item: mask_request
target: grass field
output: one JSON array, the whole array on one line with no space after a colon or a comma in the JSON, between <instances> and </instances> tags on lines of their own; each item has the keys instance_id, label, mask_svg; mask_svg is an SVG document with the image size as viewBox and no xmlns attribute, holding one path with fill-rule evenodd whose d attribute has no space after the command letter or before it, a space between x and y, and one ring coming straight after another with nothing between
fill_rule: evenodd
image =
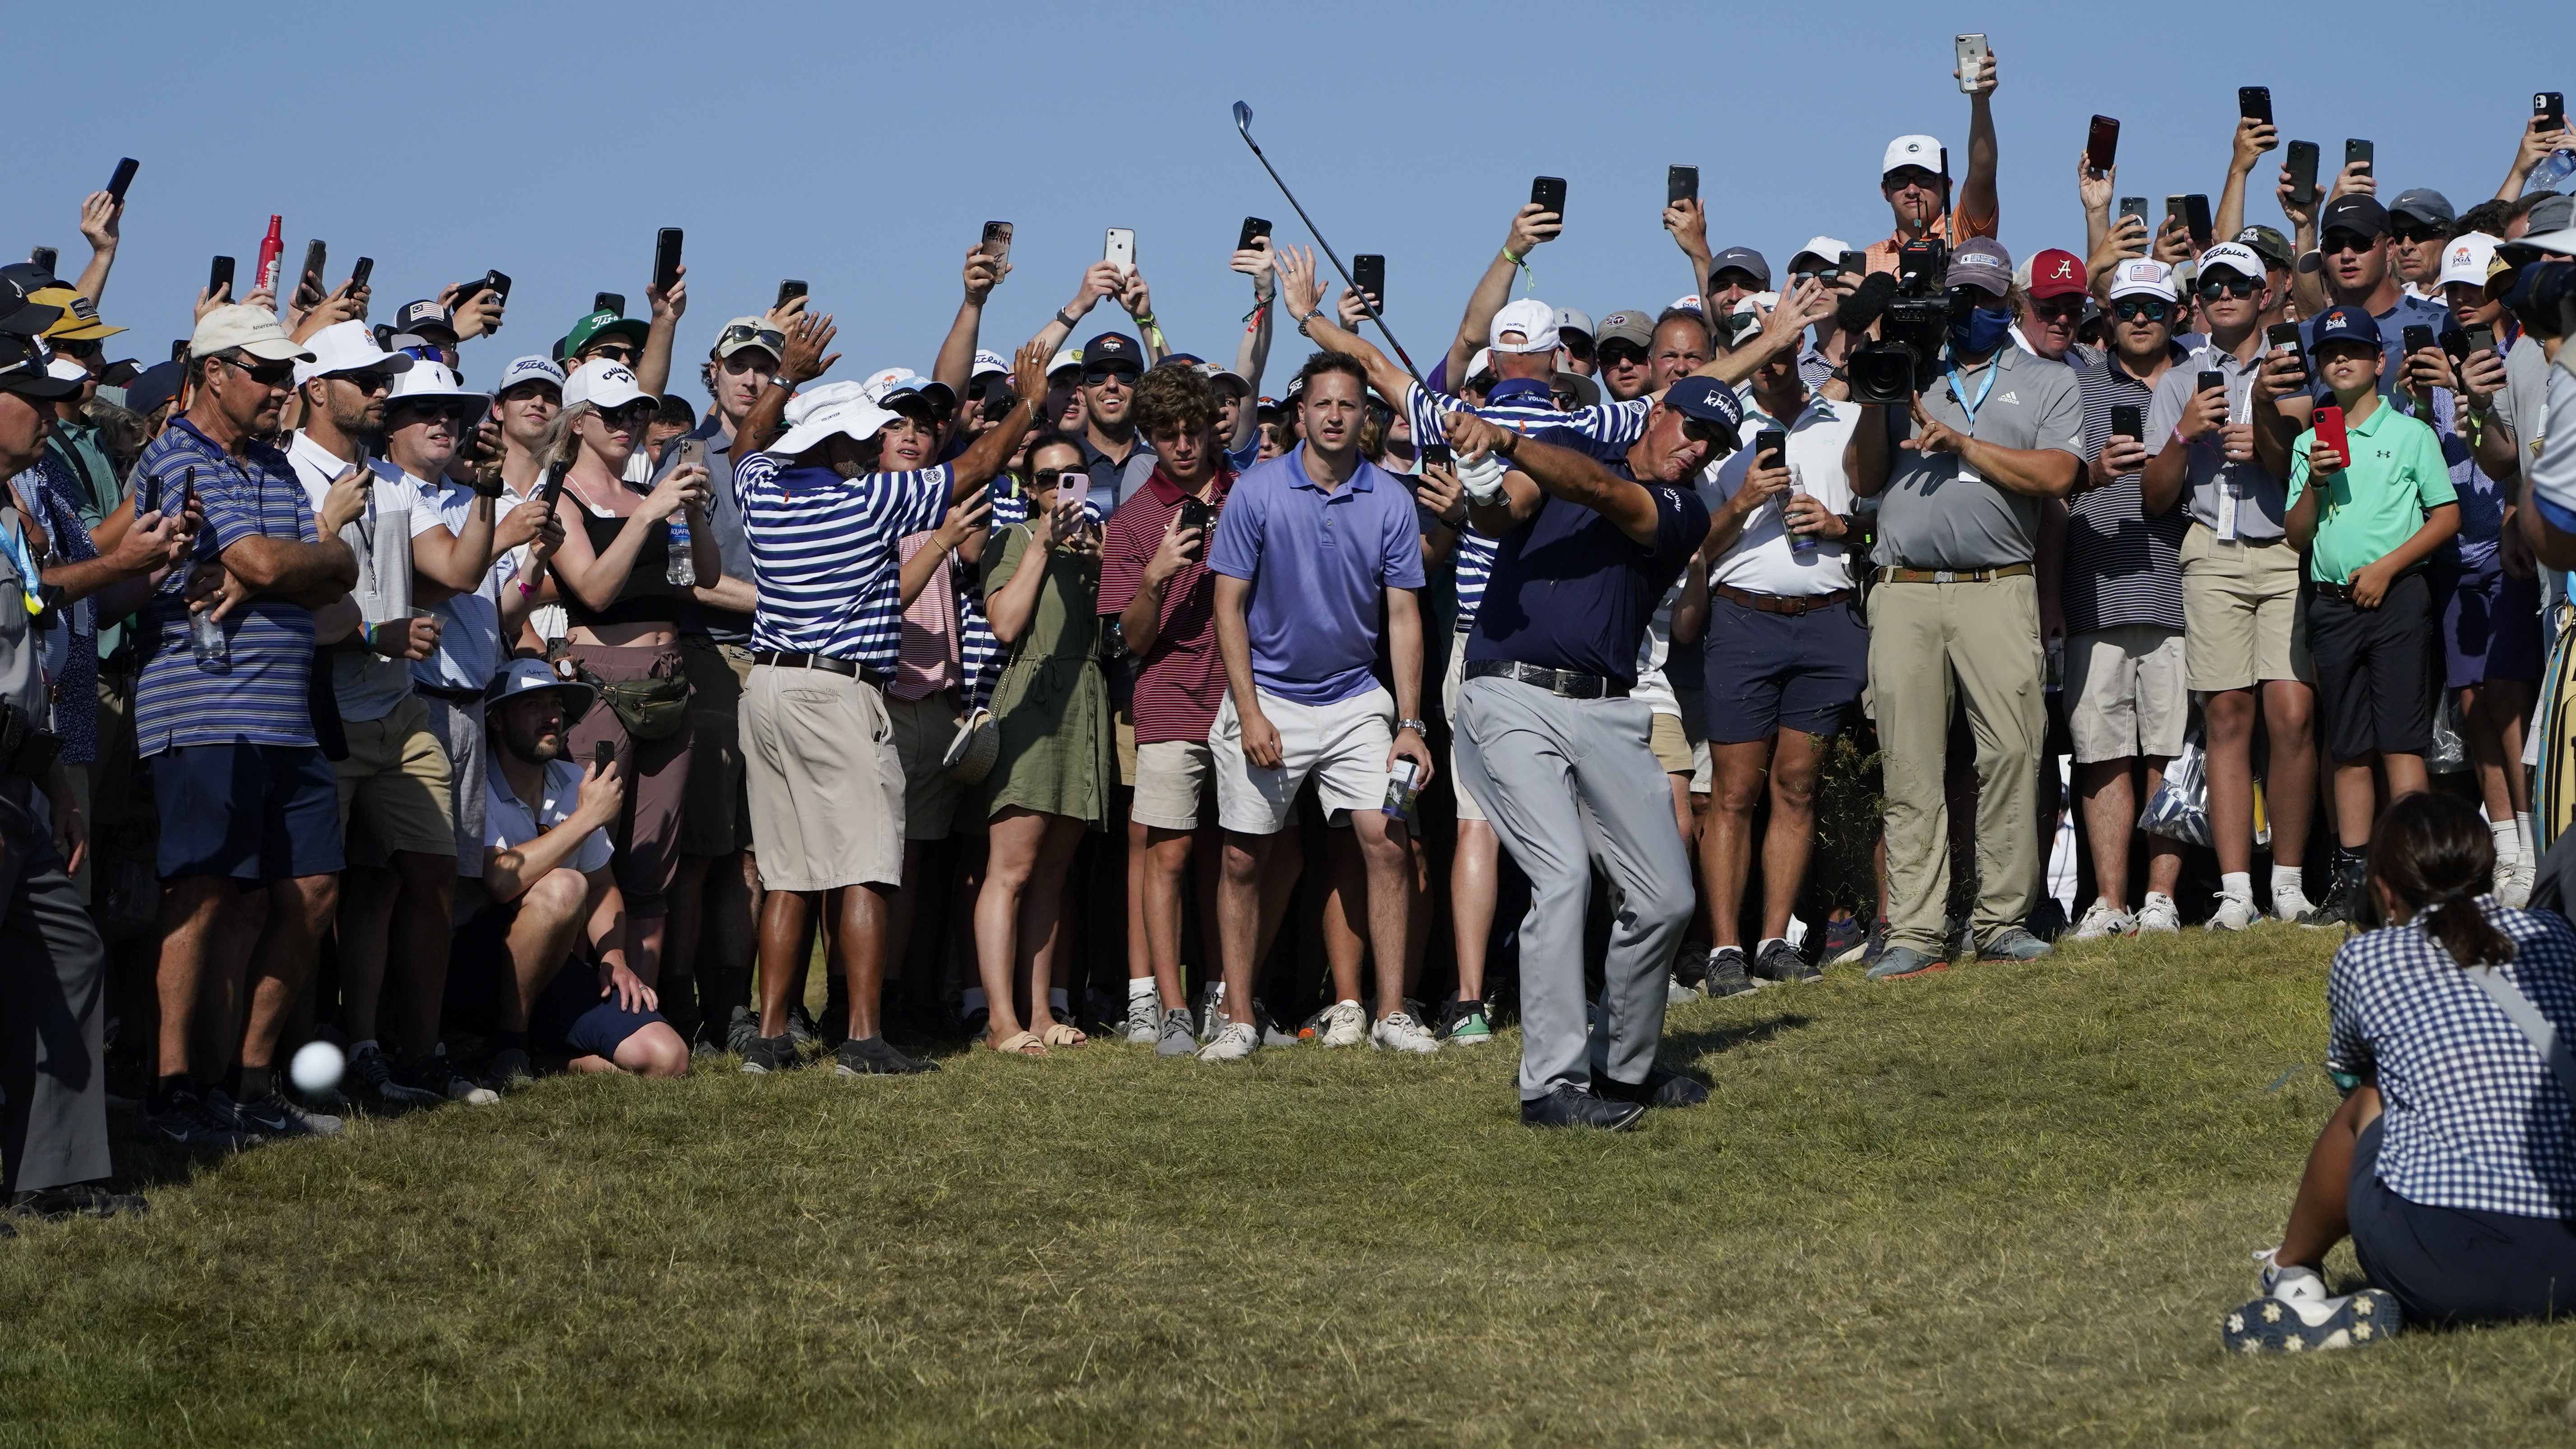
<instances>
[{"instance_id":1,"label":"grass field","mask_svg":"<svg viewBox=\"0 0 2576 1449\"><path fill-rule=\"evenodd\" d=\"M957 1055L938 1076L891 1081L708 1071L683 1083L552 1079L497 1106L356 1123L343 1140L272 1146L156 1184L147 1220L31 1226L0 1258L0 1444L1285 1444L2576 1444L2576 1324L2412 1335L2359 1353L2257 1362L2220 1354L2218 1317L2252 1292L2246 1254L2273 1241L2303 1151L2335 1097L2322 1072L2324 936L2272 926L2239 940L2204 936L2071 949L2055 961L1876 986L1840 967L1823 983L1676 1010L1665 1055L1716 1083L1715 1101L1620 1137L1526 1132L1514 1115L1515 1038L1426 1060L1300 1047L1224 1070L1106 1043L1037 1062Z\"/></svg>"}]
</instances>

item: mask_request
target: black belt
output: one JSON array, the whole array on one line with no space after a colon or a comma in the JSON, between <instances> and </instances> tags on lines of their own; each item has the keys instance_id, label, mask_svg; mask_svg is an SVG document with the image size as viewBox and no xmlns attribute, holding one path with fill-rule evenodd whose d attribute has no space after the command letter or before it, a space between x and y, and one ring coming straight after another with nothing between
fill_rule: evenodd
<instances>
[{"instance_id":1,"label":"black belt","mask_svg":"<svg viewBox=\"0 0 2576 1449\"><path fill-rule=\"evenodd\" d=\"M1568 699L1625 698L1632 692L1629 683L1606 677L1521 663L1516 661L1485 660L1466 662L1462 675L1468 679L1499 676L1532 685Z\"/></svg>"},{"instance_id":2,"label":"black belt","mask_svg":"<svg viewBox=\"0 0 2576 1449\"><path fill-rule=\"evenodd\" d=\"M1709 587L1711 592L1719 597L1756 611L1789 616L1800 616L1844 602L1853 596L1857 590L1846 588L1819 595L1801 596L1780 595L1742 589L1713 582Z\"/></svg>"},{"instance_id":3,"label":"black belt","mask_svg":"<svg viewBox=\"0 0 2576 1449\"><path fill-rule=\"evenodd\" d=\"M414 681L413 686L415 692L427 697L441 700L461 707L481 704L488 698L485 690L430 685Z\"/></svg>"},{"instance_id":4,"label":"black belt","mask_svg":"<svg viewBox=\"0 0 2576 1449\"><path fill-rule=\"evenodd\" d=\"M865 668L856 661L836 657L772 650L754 650L750 659L755 666L817 670L857 679L881 689L890 681L888 676Z\"/></svg>"}]
</instances>

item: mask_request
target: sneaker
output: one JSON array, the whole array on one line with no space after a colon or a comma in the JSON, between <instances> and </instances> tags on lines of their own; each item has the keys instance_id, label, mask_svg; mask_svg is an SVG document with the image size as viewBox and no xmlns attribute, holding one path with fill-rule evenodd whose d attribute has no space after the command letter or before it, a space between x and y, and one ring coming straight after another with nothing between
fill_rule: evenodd
<instances>
[{"instance_id":1,"label":"sneaker","mask_svg":"<svg viewBox=\"0 0 2576 1449\"><path fill-rule=\"evenodd\" d=\"M2181 929L2181 919L2177 904L2168 896L2152 891L2147 893L2143 903L2136 915L2136 928L2139 933L2175 933Z\"/></svg>"},{"instance_id":2,"label":"sneaker","mask_svg":"<svg viewBox=\"0 0 2576 1449\"><path fill-rule=\"evenodd\" d=\"M1187 1008L1175 1008L1164 1012L1154 1043L1156 1054L1167 1056L1192 1055L1198 1048L1192 1014Z\"/></svg>"},{"instance_id":3,"label":"sneaker","mask_svg":"<svg viewBox=\"0 0 2576 1449\"><path fill-rule=\"evenodd\" d=\"M1300 1037L1280 1026L1261 998L1255 997L1251 1002L1253 1022L1258 1045L1265 1048L1295 1046L1300 1044Z\"/></svg>"},{"instance_id":4,"label":"sneaker","mask_svg":"<svg viewBox=\"0 0 2576 1449\"><path fill-rule=\"evenodd\" d=\"M1704 1104L1710 1097L1710 1088L1698 1080L1657 1065L1652 1068L1643 1083L1632 1085L1619 1082L1603 1074L1596 1076L1594 1086L1599 1096L1614 1102L1629 1102L1653 1108L1683 1108Z\"/></svg>"},{"instance_id":5,"label":"sneaker","mask_svg":"<svg viewBox=\"0 0 2576 1449\"><path fill-rule=\"evenodd\" d=\"M1212 979L1203 983L1192 1009L1196 1038L1203 1044L1213 1040L1224 1024L1224 982Z\"/></svg>"},{"instance_id":6,"label":"sneaker","mask_svg":"<svg viewBox=\"0 0 2576 1449\"><path fill-rule=\"evenodd\" d=\"M1630 1129L1645 1115L1646 1107L1636 1102L1609 1102L1580 1087L1567 1084L1540 1098L1521 1102L1522 1125L1538 1128L1592 1128L1607 1131Z\"/></svg>"},{"instance_id":7,"label":"sneaker","mask_svg":"<svg viewBox=\"0 0 2576 1449\"><path fill-rule=\"evenodd\" d=\"M2078 942L2135 934L2139 927L2137 918L2097 896L2075 928L2074 937Z\"/></svg>"},{"instance_id":8,"label":"sneaker","mask_svg":"<svg viewBox=\"0 0 2576 1449\"><path fill-rule=\"evenodd\" d=\"M787 1070L798 1063L799 1056L791 1034L775 1037L755 1037L750 1048L742 1054L741 1072L751 1074L765 1074Z\"/></svg>"},{"instance_id":9,"label":"sneaker","mask_svg":"<svg viewBox=\"0 0 2576 1449\"><path fill-rule=\"evenodd\" d=\"M1859 958L1867 949L1872 932L1856 915L1826 921L1817 945L1814 959L1818 965L1840 964Z\"/></svg>"},{"instance_id":10,"label":"sneaker","mask_svg":"<svg viewBox=\"0 0 2576 1449\"><path fill-rule=\"evenodd\" d=\"M1368 1028L1367 1018L1358 1002L1342 1001L1326 1010L1318 1021L1317 1038L1327 1049L1359 1045L1366 1037Z\"/></svg>"},{"instance_id":11,"label":"sneaker","mask_svg":"<svg viewBox=\"0 0 2576 1449\"><path fill-rule=\"evenodd\" d=\"M1885 917L1878 917L1874 921L1865 939L1860 958L1865 966L1875 967L1888 948L1890 930L1889 923Z\"/></svg>"},{"instance_id":12,"label":"sneaker","mask_svg":"<svg viewBox=\"0 0 2576 1449\"><path fill-rule=\"evenodd\" d=\"M1678 1004L1693 996L1706 978L1711 947L1696 943L1684 943L1670 973L1670 981L1677 990L1668 996L1668 1004Z\"/></svg>"},{"instance_id":13,"label":"sneaker","mask_svg":"<svg viewBox=\"0 0 2576 1449\"><path fill-rule=\"evenodd\" d=\"M751 1045L758 1037L758 1018L749 1006L736 1006L732 1010L725 1032L725 1049L737 1055L747 1055Z\"/></svg>"},{"instance_id":14,"label":"sneaker","mask_svg":"<svg viewBox=\"0 0 2576 1449\"><path fill-rule=\"evenodd\" d=\"M1947 970L1950 962L1944 957L1936 957L1908 946L1889 945L1867 972L1868 979L1882 981L1899 980Z\"/></svg>"},{"instance_id":15,"label":"sneaker","mask_svg":"<svg viewBox=\"0 0 2576 1449\"><path fill-rule=\"evenodd\" d=\"M2394 1296L2375 1288L2340 1297L2260 1297L2228 1314L2222 1324L2222 1342L2227 1351L2239 1353L2300 1352L2346 1348L2395 1336L2402 1328L2402 1313Z\"/></svg>"},{"instance_id":16,"label":"sneaker","mask_svg":"<svg viewBox=\"0 0 2576 1449\"><path fill-rule=\"evenodd\" d=\"M486 1064L484 1074L486 1084L498 1090L515 1090L534 1083L534 1072L528 1052L520 1047L505 1047L496 1051ZM753 1039L758 1039L755 1029Z\"/></svg>"},{"instance_id":17,"label":"sneaker","mask_svg":"<svg viewBox=\"0 0 2576 1449\"><path fill-rule=\"evenodd\" d=\"M1164 1013L1157 993L1149 992L1143 995L1129 994L1127 1015L1120 1032L1126 1042L1140 1045L1157 1043L1162 1033Z\"/></svg>"},{"instance_id":18,"label":"sneaker","mask_svg":"<svg viewBox=\"0 0 2576 1449\"><path fill-rule=\"evenodd\" d=\"M2348 864L2338 860L2331 885L2323 901L2297 919L2300 925L2328 928L2358 923L2362 915L2365 867L2357 860Z\"/></svg>"},{"instance_id":19,"label":"sneaker","mask_svg":"<svg viewBox=\"0 0 2576 1449\"><path fill-rule=\"evenodd\" d=\"M1751 968L1751 974L1766 980L1779 983L1810 982L1822 979L1822 970L1806 961L1785 939L1775 939L1766 943Z\"/></svg>"},{"instance_id":20,"label":"sneaker","mask_svg":"<svg viewBox=\"0 0 2576 1449\"><path fill-rule=\"evenodd\" d=\"M839 1076L904 1075L939 1071L937 1063L914 1059L895 1049L881 1036L845 1039L835 1050L834 1075Z\"/></svg>"},{"instance_id":21,"label":"sneaker","mask_svg":"<svg viewBox=\"0 0 2576 1449\"><path fill-rule=\"evenodd\" d=\"M820 1039L820 1033L812 1018L800 1002L790 1008L786 1028L786 1037L801 1054Z\"/></svg>"},{"instance_id":22,"label":"sneaker","mask_svg":"<svg viewBox=\"0 0 2576 1449\"><path fill-rule=\"evenodd\" d=\"M146 1134L154 1141L176 1146L237 1150L250 1144L250 1135L228 1114L219 1115L210 1109L201 1093L185 1089L173 1093L164 1109L149 1114L143 1119Z\"/></svg>"},{"instance_id":23,"label":"sneaker","mask_svg":"<svg viewBox=\"0 0 2576 1449\"><path fill-rule=\"evenodd\" d=\"M1983 962L2024 962L2036 960L2053 954L2053 947L2020 927L2007 927L1979 949L1977 959Z\"/></svg>"},{"instance_id":24,"label":"sneaker","mask_svg":"<svg viewBox=\"0 0 2576 1449\"><path fill-rule=\"evenodd\" d=\"M480 1106L494 1105L500 1101L500 1094L491 1088L473 1081L455 1069L444 1055L435 1055L419 1066L399 1072L398 1079L407 1087L434 1094L440 1101L454 1101Z\"/></svg>"},{"instance_id":25,"label":"sneaker","mask_svg":"<svg viewBox=\"0 0 2576 1449\"><path fill-rule=\"evenodd\" d=\"M1482 1001L1454 999L1444 1006L1443 1017L1435 1033L1440 1040L1452 1045L1469 1046L1491 1042L1493 1035Z\"/></svg>"},{"instance_id":26,"label":"sneaker","mask_svg":"<svg viewBox=\"0 0 2576 1449\"><path fill-rule=\"evenodd\" d=\"M335 1136L343 1130L342 1119L310 1110L293 1101L287 1094L272 1088L267 1094L237 1106L235 1113L244 1125L263 1137L276 1138L300 1136Z\"/></svg>"},{"instance_id":27,"label":"sneaker","mask_svg":"<svg viewBox=\"0 0 2576 1449\"><path fill-rule=\"evenodd\" d=\"M1254 1051L1258 1037L1251 1024L1227 1021L1205 1047L1198 1052L1196 1059L1205 1062L1238 1061L1248 1057Z\"/></svg>"},{"instance_id":28,"label":"sneaker","mask_svg":"<svg viewBox=\"0 0 2576 1449\"><path fill-rule=\"evenodd\" d=\"M2214 931L2243 931L2261 919L2261 914L2248 897L2222 896L2218 900L2212 915L2205 923L2205 928Z\"/></svg>"},{"instance_id":29,"label":"sneaker","mask_svg":"<svg viewBox=\"0 0 2576 1449\"><path fill-rule=\"evenodd\" d=\"M406 1106L434 1105L445 1099L435 1094L418 1090L397 1080L391 1062L379 1048L363 1047L349 1056L345 1079L360 1091L387 1105Z\"/></svg>"},{"instance_id":30,"label":"sneaker","mask_svg":"<svg viewBox=\"0 0 2576 1449\"><path fill-rule=\"evenodd\" d=\"M1370 1033L1369 1043L1373 1048L1391 1050L1408 1054L1430 1054L1438 1051L1438 1042L1430 1031L1422 1026L1416 1018L1403 1010L1388 1014L1377 1022Z\"/></svg>"},{"instance_id":31,"label":"sneaker","mask_svg":"<svg viewBox=\"0 0 2576 1449\"><path fill-rule=\"evenodd\" d=\"M20 1192L8 1203L9 1216L59 1220L75 1216L104 1218L147 1215L150 1203L141 1195L117 1193L99 1183L85 1182Z\"/></svg>"},{"instance_id":32,"label":"sneaker","mask_svg":"<svg viewBox=\"0 0 2576 1449\"><path fill-rule=\"evenodd\" d=\"M1677 972L1667 972L1667 1007L1699 1000L1700 994L1693 986L1685 984L1681 981Z\"/></svg>"},{"instance_id":33,"label":"sneaker","mask_svg":"<svg viewBox=\"0 0 2576 1449\"><path fill-rule=\"evenodd\" d=\"M1714 999L1746 994L1757 989L1748 972L1745 954L1740 947L1719 947L1710 954L1707 974L1702 985L1705 994Z\"/></svg>"}]
</instances>

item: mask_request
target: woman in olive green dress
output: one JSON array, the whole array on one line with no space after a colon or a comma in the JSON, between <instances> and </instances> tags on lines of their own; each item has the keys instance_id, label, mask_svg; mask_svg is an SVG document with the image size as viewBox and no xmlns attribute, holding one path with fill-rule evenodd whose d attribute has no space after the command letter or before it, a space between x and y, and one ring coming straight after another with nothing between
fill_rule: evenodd
<instances>
[{"instance_id":1,"label":"woman in olive green dress","mask_svg":"<svg viewBox=\"0 0 2576 1449\"><path fill-rule=\"evenodd\" d=\"M1053 1018L1048 996L1052 962L1063 939L1063 884L1084 831L1106 829L1114 771L1111 708L1097 656L1100 530L1083 512L1090 482L1077 446L1050 436L1030 450L1029 521L1013 527L986 552L985 609L993 631L1010 653L991 705L1001 748L984 786L988 810L989 860L974 914L979 970L990 1013L986 1042L994 1050L1038 1057L1050 1046L1082 1046L1085 1034ZM1025 980L1029 1014L1027 1030L1018 1025L1014 985Z\"/></svg>"}]
</instances>

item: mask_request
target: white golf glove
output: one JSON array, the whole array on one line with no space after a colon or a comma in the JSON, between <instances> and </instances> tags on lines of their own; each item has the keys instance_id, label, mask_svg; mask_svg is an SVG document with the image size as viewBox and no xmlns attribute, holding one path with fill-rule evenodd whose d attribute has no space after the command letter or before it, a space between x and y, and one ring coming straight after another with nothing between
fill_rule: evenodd
<instances>
[{"instance_id":1,"label":"white golf glove","mask_svg":"<svg viewBox=\"0 0 2576 1449\"><path fill-rule=\"evenodd\" d=\"M1490 506L1502 496L1504 477L1509 470L1505 461L1489 452L1469 455L1457 461L1456 473L1466 494L1478 505Z\"/></svg>"}]
</instances>

